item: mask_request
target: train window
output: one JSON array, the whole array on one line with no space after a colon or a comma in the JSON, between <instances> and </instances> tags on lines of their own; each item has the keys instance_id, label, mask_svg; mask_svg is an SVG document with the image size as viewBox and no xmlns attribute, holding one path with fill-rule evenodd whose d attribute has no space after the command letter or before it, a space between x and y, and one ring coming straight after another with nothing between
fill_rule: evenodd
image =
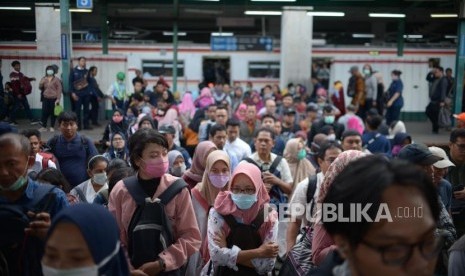
<instances>
[{"instance_id":1,"label":"train window","mask_svg":"<svg viewBox=\"0 0 465 276\"><path fill-rule=\"evenodd\" d=\"M144 76L153 77L165 76L166 77L172 77L173 73L173 61L171 60L143 60L142 63L142 69ZM177 67L177 73L178 77L184 77L184 61L180 60L178 60Z\"/></svg>"},{"instance_id":2,"label":"train window","mask_svg":"<svg viewBox=\"0 0 465 276\"><path fill-rule=\"evenodd\" d=\"M279 61L267 61L261 62L263 61L259 62L249 62L248 70L249 72L249 77L252 78L266 78L279 79L280 71L280 65Z\"/></svg>"}]
</instances>

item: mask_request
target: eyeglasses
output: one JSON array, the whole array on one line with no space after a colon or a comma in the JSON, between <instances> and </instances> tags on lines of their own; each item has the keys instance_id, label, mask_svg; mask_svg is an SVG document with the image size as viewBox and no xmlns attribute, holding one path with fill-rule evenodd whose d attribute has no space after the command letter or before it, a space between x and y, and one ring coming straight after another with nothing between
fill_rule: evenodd
<instances>
[{"instance_id":1,"label":"eyeglasses","mask_svg":"<svg viewBox=\"0 0 465 276\"><path fill-rule=\"evenodd\" d=\"M461 151L465 151L465 144L462 144L454 143Z\"/></svg>"},{"instance_id":2,"label":"eyeglasses","mask_svg":"<svg viewBox=\"0 0 465 276\"><path fill-rule=\"evenodd\" d=\"M383 263L390 266L400 266L405 264L411 257L413 253L414 248L418 247L422 257L428 260L432 259L438 255L444 245L445 239L445 233L441 232L440 234L430 239L424 240L420 242L413 244L402 244L386 246L377 246L370 243L366 241L362 240L361 243L373 249L381 254Z\"/></svg>"},{"instance_id":3,"label":"eyeglasses","mask_svg":"<svg viewBox=\"0 0 465 276\"><path fill-rule=\"evenodd\" d=\"M248 194L250 195L255 193L255 189L245 188L247 189L233 188L231 189L232 193L237 194L241 193Z\"/></svg>"}]
</instances>

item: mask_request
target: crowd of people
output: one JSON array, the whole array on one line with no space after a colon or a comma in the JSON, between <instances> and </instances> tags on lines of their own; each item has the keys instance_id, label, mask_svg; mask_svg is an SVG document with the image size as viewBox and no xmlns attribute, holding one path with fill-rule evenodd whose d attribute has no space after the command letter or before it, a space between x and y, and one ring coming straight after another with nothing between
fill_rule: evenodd
<instances>
[{"instance_id":1,"label":"crowd of people","mask_svg":"<svg viewBox=\"0 0 465 276\"><path fill-rule=\"evenodd\" d=\"M134 91L129 94L123 73L117 73L115 82L106 93L95 92L97 68L86 70L85 58L79 58L79 64L71 73L71 94L75 111L62 111L56 118L59 132L47 141L41 140L49 116L54 127L54 107L63 95L54 79L55 69L50 65L41 83L44 87L42 128L17 131L13 125L0 123L0 215L1 222L0 275L330 275L465 275L465 238L461 238L465 231L465 113L455 115L458 127L451 131L449 144L441 147L428 147L415 141L399 117L403 105L401 72L393 69L391 84L385 93L369 63L363 67L363 75L356 66L352 67L346 93L353 100L346 105L341 81L328 90L321 84L324 74L312 76L313 91L299 84L282 90L275 86L266 86L256 91L252 85L207 84L199 86L200 93L185 92L178 102L165 81L161 78L150 92L140 73L133 81ZM92 114L94 97L111 99L114 113L100 140L94 141L79 131L99 122Z\"/></svg>"}]
</instances>

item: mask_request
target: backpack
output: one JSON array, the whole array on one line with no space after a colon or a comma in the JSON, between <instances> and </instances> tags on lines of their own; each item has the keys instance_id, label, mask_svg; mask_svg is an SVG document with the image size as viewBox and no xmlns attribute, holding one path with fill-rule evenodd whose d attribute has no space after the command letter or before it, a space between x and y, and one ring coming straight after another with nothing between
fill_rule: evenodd
<instances>
[{"instance_id":1,"label":"backpack","mask_svg":"<svg viewBox=\"0 0 465 276\"><path fill-rule=\"evenodd\" d=\"M31 94L32 92L32 86L30 81L28 77L22 76L19 81L20 83L20 93L25 96Z\"/></svg>"},{"instance_id":2,"label":"backpack","mask_svg":"<svg viewBox=\"0 0 465 276\"><path fill-rule=\"evenodd\" d=\"M281 203L286 203L287 201L287 197L283 191L276 185L273 185L269 193L270 199L270 204L278 205ZM283 157L278 155L273 162L268 170L268 172L269 172L275 175L276 177L281 178L281 174L280 172L276 170ZM242 160L244 160L255 165L259 168L261 172L265 172L267 170L265 170L252 159L248 157L247 157Z\"/></svg>"},{"instance_id":3,"label":"backpack","mask_svg":"<svg viewBox=\"0 0 465 276\"><path fill-rule=\"evenodd\" d=\"M230 215L222 216L230 229L229 235L226 237L227 247L232 248L234 244L242 250L247 250L259 248L262 244L262 240L260 235L258 231L262 225L264 221L264 208L261 208L258 213L255 219L249 224L244 224L237 221L234 216ZM242 265L238 264L238 272L226 266L219 266L216 270L214 275L223 276L228 276L237 275L246 276L259 275L254 268L247 267Z\"/></svg>"},{"instance_id":4,"label":"backpack","mask_svg":"<svg viewBox=\"0 0 465 276\"><path fill-rule=\"evenodd\" d=\"M50 160L55 163L56 167L57 165L57 169L59 168L58 165L58 161L55 156L51 153L45 152L39 152L39 156L40 154L42 157L42 170L43 170L49 167L48 164L48 163Z\"/></svg>"},{"instance_id":5,"label":"backpack","mask_svg":"<svg viewBox=\"0 0 465 276\"><path fill-rule=\"evenodd\" d=\"M136 176L131 176L122 181L133 199L137 203L137 207L131 219L128 229L128 254L132 265L137 269L145 263L157 260L159 254L175 242L170 221L165 211L165 206L188 185L180 178L175 181L157 198L153 200L146 194L139 184ZM160 275L181 275L181 269L167 272Z\"/></svg>"},{"instance_id":6,"label":"backpack","mask_svg":"<svg viewBox=\"0 0 465 276\"><path fill-rule=\"evenodd\" d=\"M0 220L2 223L2 227L0 227L0 275L8 276L25 275L41 275L41 266L40 262L43 254L43 241L35 237L25 234L24 229L28 227L31 220L27 215L27 211L40 212L49 212L52 204L56 198L56 194L52 191L59 188L48 184L40 184L33 192L32 200L27 205L11 204L0 204Z\"/></svg>"},{"instance_id":7,"label":"backpack","mask_svg":"<svg viewBox=\"0 0 465 276\"><path fill-rule=\"evenodd\" d=\"M301 231L302 235L301 237L287 255L279 272L279 276L301 276L305 275L310 269L314 267L313 263L311 262L312 256L312 243L313 231L311 226L308 225ZM311 201L312 202L310 210L310 213L313 213L313 209L315 204L312 200L315 194L317 185L317 175L313 175L309 177L309 182L306 195L306 201L308 205Z\"/></svg>"}]
</instances>

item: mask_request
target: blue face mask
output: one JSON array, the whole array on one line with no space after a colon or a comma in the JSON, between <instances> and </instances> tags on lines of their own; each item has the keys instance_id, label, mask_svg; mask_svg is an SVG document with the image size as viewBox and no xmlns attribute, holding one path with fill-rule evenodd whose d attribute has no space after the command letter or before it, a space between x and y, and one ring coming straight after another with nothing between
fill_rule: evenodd
<instances>
[{"instance_id":1,"label":"blue face mask","mask_svg":"<svg viewBox=\"0 0 465 276\"><path fill-rule=\"evenodd\" d=\"M305 149L301 149L298 153L297 158L298 160L302 160L306 158L307 153Z\"/></svg>"},{"instance_id":2,"label":"blue face mask","mask_svg":"<svg viewBox=\"0 0 465 276\"><path fill-rule=\"evenodd\" d=\"M257 202L257 195L255 194L251 194L253 195L238 193L240 194L231 194L231 197L233 201L239 209L244 210L251 208L254 203Z\"/></svg>"},{"instance_id":3,"label":"blue face mask","mask_svg":"<svg viewBox=\"0 0 465 276\"><path fill-rule=\"evenodd\" d=\"M329 116L325 116L324 119L325 124L333 124L335 120L335 116L333 115L327 115Z\"/></svg>"}]
</instances>

